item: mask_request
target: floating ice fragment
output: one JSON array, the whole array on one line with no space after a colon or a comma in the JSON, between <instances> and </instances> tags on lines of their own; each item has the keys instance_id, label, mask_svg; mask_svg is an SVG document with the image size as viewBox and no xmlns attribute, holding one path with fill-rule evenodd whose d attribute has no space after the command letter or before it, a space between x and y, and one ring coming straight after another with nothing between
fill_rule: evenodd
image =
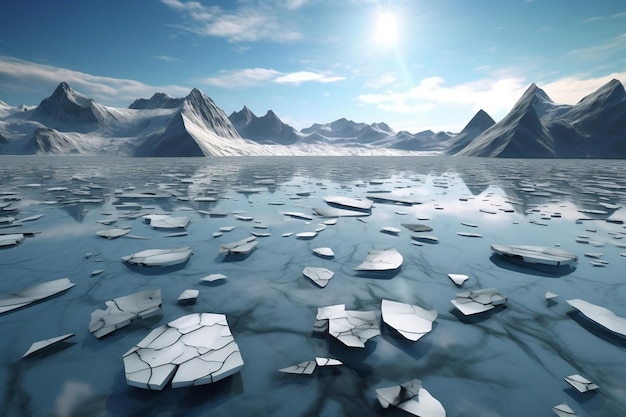
<instances>
[{"instance_id":1,"label":"floating ice fragment","mask_svg":"<svg viewBox=\"0 0 626 417\"><path fill-rule=\"evenodd\" d=\"M541 264L557 266L568 265L577 261L578 257L574 254L558 248L545 247L539 246L515 245L505 245L491 244L492 251L506 258L510 258L528 263L537 264Z\"/></svg>"},{"instance_id":2,"label":"floating ice fragment","mask_svg":"<svg viewBox=\"0 0 626 417\"><path fill-rule=\"evenodd\" d=\"M611 311L605 308L580 299L571 299L566 302L579 311L590 320L596 323L602 327L619 335L626 336L626 318L618 316Z\"/></svg>"},{"instance_id":3,"label":"floating ice fragment","mask_svg":"<svg viewBox=\"0 0 626 417\"><path fill-rule=\"evenodd\" d=\"M318 233L316 232L301 232L295 234L296 238L306 240L312 239L316 237Z\"/></svg>"},{"instance_id":4,"label":"floating ice fragment","mask_svg":"<svg viewBox=\"0 0 626 417\"><path fill-rule=\"evenodd\" d=\"M553 299L558 297L558 294L552 293L554 292L547 291L544 296L546 300L553 300Z\"/></svg>"},{"instance_id":5,"label":"floating ice fragment","mask_svg":"<svg viewBox=\"0 0 626 417\"><path fill-rule=\"evenodd\" d=\"M389 234L397 236L401 231L400 229L393 227L383 227L380 231L383 233Z\"/></svg>"},{"instance_id":6,"label":"floating ice fragment","mask_svg":"<svg viewBox=\"0 0 626 417\"><path fill-rule=\"evenodd\" d=\"M27 217L15 221L21 223L38 220L40 218L44 216L44 214L40 214Z\"/></svg>"},{"instance_id":7,"label":"floating ice fragment","mask_svg":"<svg viewBox=\"0 0 626 417\"><path fill-rule=\"evenodd\" d=\"M255 218L251 216L235 215L234 214L234 218L237 220L244 221L251 221Z\"/></svg>"},{"instance_id":8,"label":"floating ice fragment","mask_svg":"<svg viewBox=\"0 0 626 417\"><path fill-rule=\"evenodd\" d=\"M461 226L462 225L469 227L476 228L478 227L478 225L471 223L465 222L461 222Z\"/></svg>"},{"instance_id":9,"label":"floating ice fragment","mask_svg":"<svg viewBox=\"0 0 626 417\"><path fill-rule=\"evenodd\" d=\"M422 224L409 224L405 223L401 225L406 228L412 232L429 232L433 230L433 228L429 226Z\"/></svg>"},{"instance_id":10,"label":"floating ice fragment","mask_svg":"<svg viewBox=\"0 0 626 417\"><path fill-rule=\"evenodd\" d=\"M16 246L22 242L23 242L25 238L24 234L18 233L19 234L14 234L0 235L0 247L5 247Z\"/></svg>"},{"instance_id":11,"label":"floating ice fragment","mask_svg":"<svg viewBox=\"0 0 626 417\"><path fill-rule=\"evenodd\" d=\"M428 235L413 235L412 234L411 239L421 242L432 244L436 244L440 241L439 240L436 236Z\"/></svg>"},{"instance_id":12,"label":"floating ice fragment","mask_svg":"<svg viewBox=\"0 0 626 417\"><path fill-rule=\"evenodd\" d=\"M379 403L384 408L388 408L394 406L406 412L419 417L445 417L446 413L441 403L436 399L425 389L421 385L421 381L416 378L401 385L377 389L376 392Z\"/></svg>"},{"instance_id":13,"label":"floating ice fragment","mask_svg":"<svg viewBox=\"0 0 626 417\"><path fill-rule=\"evenodd\" d=\"M152 267L153 266L170 266L180 264L186 262L192 254L192 251L190 247L180 247L182 248L164 249L150 249L138 252L134 254L122 257L122 260L130 264Z\"/></svg>"},{"instance_id":14,"label":"floating ice fragment","mask_svg":"<svg viewBox=\"0 0 626 417\"><path fill-rule=\"evenodd\" d=\"M191 219L189 216L181 216L177 217L169 215L153 214L142 216L153 228L165 229L180 228L185 228L189 223Z\"/></svg>"},{"instance_id":15,"label":"floating ice fragment","mask_svg":"<svg viewBox=\"0 0 626 417\"><path fill-rule=\"evenodd\" d=\"M227 278L225 275L221 274L217 273L219 274L210 274L205 277L202 278L201 281L208 282L213 282L218 280L222 280Z\"/></svg>"},{"instance_id":16,"label":"floating ice fragment","mask_svg":"<svg viewBox=\"0 0 626 417\"><path fill-rule=\"evenodd\" d=\"M578 374L574 374L564 378L564 380L581 393L585 393L585 392L599 389L599 386L593 383L584 377Z\"/></svg>"},{"instance_id":17,"label":"floating ice fragment","mask_svg":"<svg viewBox=\"0 0 626 417\"><path fill-rule=\"evenodd\" d=\"M316 255L323 258L334 258L335 255L332 249L328 247L321 247L319 248L315 248L311 251Z\"/></svg>"},{"instance_id":18,"label":"floating ice fragment","mask_svg":"<svg viewBox=\"0 0 626 417\"><path fill-rule=\"evenodd\" d=\"M496 288L488 288L486 289L481 289L468 292L458 293L457 292L456 299L451 301L454 306L465 315L472 315L488 311L505 302L508 298L498 293Z\"/></svg>"},{"instance_id":19,"label":"floating ice fragment","mask_svg":"<svg viewBox=\"0 0 626 417\"><path fill-rule=\"evenodd\" d=\"M455 284L459 286L463 285L463 283L469 279L469 276L462 274L448 274L448 276Z\"/></svg>"},{"instance_id":20,"label":"floating ice fragment","mask_svg":"<svg viewBox=\"0 0 626 417\"><path fill-rule=\"evenodd\" d=\"M366 194L366 197L374 202L378 203L389 204L393 204L406 206L410 206L418 204L421 204L421 202L407 199L407 198L389 195L374 194Z\"/></svg>"},{"instance_id":21,"label":"floating ice fragment","mask_svg":"<svg viewBox=\"0 0 626 417\"><path fill-rule=\"evenodd\" d=\"M325 202L329 204L346 208L353 210L368 211L371 209L373 202L369 200L359 200L347 197L341 196L328 196L324 198Z\"/></svg>"},{"instance_id":22,"label":"floating ice fragment","mask_svg":"<svg viewBox=\"0 0 626 417\"><path fill-rule=\"evenodd\" d=\"M143 291L120 297L105 302L107 309L103 310L98 309L91 313L91 320L89 326L89 331L98 338L100 338L130 324L131 320L149 318L159 313L161 306L161 289L152 289Z\"/></svg>"},{"instance_id":23,"label":"floating ice fragment","mask_svg":"<svg viewBox=\"0 0 626 417\"><path fill-rule=\"evenodd\" d=\"M359 311L345 310L345 305L336 305L326 307L318 308L316 327L321 327L319 322L323 320L328 320L328 333L337 339L347 346L364 348L366 341L380 334L378 322L374 311Z\"/></svg>"},{"instance_id":24,"label":"floating ice fragment","mask_svg":"<svg viewBox=\"0 0 626 417\"><path fill-rule=\"evenodd\" d=\"M432 330L432 323L437 317L437 311L433 310L426 310L418 306L383 299L381 305L382 320L397 331L408 340L416 341Z\"/></svg>"},{"instance_id":25,"label":"floating ice fragment","mask_svg":"<svg viewBox=\"0 0 626 417\"><path fill-rule=\"evenodd\" d=\"M357 266L354 270L361 271L386 271L399 269L403 262L403 257L396 249L392 248L389 249L369 251L364 262Z\"/></svg>"},{"instance_id":26,"label":"floating ice fragment","mask_svg":"<svg viewBox=\"0 0 626 417\"><path fill-rule=\"evenodd\" d=\"M18 308L23 307L35 302L52 296L72 288L75 284L71 282L67 277L38 284L15 293L10 294L0 297L0 313L7 312Z\"/></svg>"},{"instance_id":27,"label":"floating ice fragment","mask_svg":"<svg viewBox=\"0 0 626 417\"><path fill-rule=\"evenodd\" d=\"M298 219L307 220L311 221L312 219L313 221L313 217L304 213L296 212L284 212L283 214L286 216Z\"/></svg>"},{"instance_id":28,"label":"floating ice fragment","mask_svg":"<svg viewBox=\"0 0 626 417\"><path fill-rule=\"evenodd\" d=\"M191 304L195 303L197 298L199 294L199 290L195 289L186 289L181 293L177 299L178 304Z\"/></svg>"},{"instance_id":29,"label":"floating ice fragment","mask_svg":"<svg viewBox=\"0 0 626 417\"><path fill-rule=\"evenodd\" d=\"M323 224L328 226L331 225L336 225L337 223L337 219L335 218L331 219L329 219L323 222Z\"/></svg>"},{"instance_id":30,"label":"floating ice fragment","mask_svg":"<svg viewBox=\"0 0 626 417\"><path fill-rule=\"evenodd\" d=\"M96 232L97 235L104 238L109 239L114 239L123 236L127 235L130 231L132 229L128 228L124 229L116 228L111 228L113 229L104 230Z\"/></svg>"},{"instance_id":31,"label":"floating ice fragment","mask_svg":"<svg viewBox=\"0 0 626 417\"><path fill-rule=\"evenodd\" d=\"M316 367L316 361L312 360L308 360L310 361L305 361L295 365L279 369L279 372L295 374L306 375L311 375Z\"/></svg>"},{"instance_id":32,"label":"floating ice fragment","mask_svg":"<svg viewBox=\"0 0 626 417\"><path fill-rule=\"evenodd\" d=\"M317 267L305 267L303 271L303 275L311 280L316 284L321 287L325 287L333 276L335 273L325 268Z\"/></svg>"},{"instance_id":33,"label":"floating ice fragment","mask_svg":"<svg viewBox=\"0 0 626 417\"><path fill-rule=\"evenodd\" d=\"M181 317L153 330L139 343L123 355L123 359L127 384L141 388L161 391L171 379L173 388L201 385L216 382L239 371L244 365L239 349L232 335L225 316L221 314L197 313Z\"/></svg>"},{"instance_id":34,"label":"floating ice fragment","mask_svg":"<svg viewBox=\"0 0 626 417\"><path fill-rule=\"evenodd\" d=\"M597 259L602 257L603 255L603 253L597 252L589 252L584 254L585 257L593 258Z\"/></svg>"},{"instance_id":35,"label":"floating ice fragment","mask_svg":"<svg viewBox=\"0 0 626 417\"><path fill-rule=\"evenodd\" d=\"M482 236L481 234L465 232L457 232L457 235L465 237L480 238L482 238Z\"/></svg>"},{"instance_id":36,"label":"floating ice fragment","mask_svg":"<svg viewBox=\"0 0 626 417\"><path fill-rule=\"evenodd\" d=\"M317 357L316 356L315 361L318 367L331 366L338 366L343 364L342 362L336 359L332 358L321 357Z\"/></svg>"},{"instance_id":37,"label":"floating ice fragment","mask_svg":"<svg viewBox=\"0 0 626 417\"><path fill-rule=\"evenodd\" d=\"M223 226L218 229L222 232L230 232L235 229L235 226Z\"/></svg>"},{"instance_id":38,"label":"floating ice fragment","mask_svg":"<svg viewBox=\"0 0 626 417\"><path fill-rule=\"evenodd\" d=\"M313 212L317 215L321 217L358 217L369 216L371 213L368 211L361 211L330 207L323 207L321 208L313 208Z\"/></svg>"},{"instance_id":39,"label":"floating ice fragment","mask_svg":"<svg viewBox=\"0 0 626 417\"><path fill-rule=\"evenodd\" d=\"M255 236L250 236L250 237L234 242L222 245L219 250L220 253L226 252L228 254L247 254L251 252L255 248L258 243Z\"/></svg>"},{"instance_id":40,"label":"floating ice fragment","mask_svg":"<svg viewBox=\"0 0 626 417\"><path fill-rule=\"evenodd\" d=\"M552 408L555 413L558 417L576 417L577 415L567 404L563 403L558 405L557 405Z\"/></svg>"},{"instance_id":41,"label":"floating ice fragment","mask_svg":"<svg viewBox=\"0 0 626 417\"><path fill-rule=\"evenodd\" d=\"M28 350L21 358L25 358L31 355L53 346L70 338L74 336L74 333L69 333L64 335L44 340L38 341L33 343Z\"/></svg>"},{"instance_id":42,"label":"floating ice fragment","mask_svg":"<svg viewBox=\"0 0 626 417\"><path fill-rule=\"evenodd\" d=\"M90 273L90 276L96 276L101 274L105 271L102 269L98 269L100 270L95 270Z\"/></svg>"}]
</instances>

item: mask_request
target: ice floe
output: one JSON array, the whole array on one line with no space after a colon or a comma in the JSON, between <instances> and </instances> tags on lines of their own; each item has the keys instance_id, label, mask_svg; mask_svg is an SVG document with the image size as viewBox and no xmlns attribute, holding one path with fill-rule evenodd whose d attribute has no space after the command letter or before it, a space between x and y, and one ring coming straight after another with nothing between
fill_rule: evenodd
<instances>
[{"instance_id":1,"label":"ice floe","mask_svg":"<svg viewBox=\"0 0 626 417\"><path fill-rule=\"evenodd\" d=\"M142 216L153 228L162 229L184 228L188 225L191 220L190 216L176 216L168 215L152 214L147 215Z\"/></svg>"},{"instance_id":2,"label":"ice floe","mask_svg":"<svg viewBox=\"0 0 626 417\"><path fill-rule=\"evenodd\" d=\"M432 323L437 317L437 311L433 310L426 310L418 306L389 300L383 299L381 305L382 320L391 327L396 330L407 339L412 341L416 341L432 330Z\"/></svg>"},{"instance_id":3,"label":"ice floe","mask_svg":"<svg viewBox=\"0 0 626 417\"><path fill-rule=\"evenodd\" d=\"M170 380L172 388L209 384L220 380L238 372L244 364L239 348L232 335L225 315L209 313L195 313L181 317L151 331L145 338L123 355L124 366L127 384L141 388L161 391Z\"/></svg>"},{"instance_id":4,"label":"ice floe","mask_svg":"<svg viewBox=\"0 0 626 417\"><path fill-rule=\"evenodd\" d=\"M74 333L68 333L60 336L39 341L33 343L28 350L24 354L21 358L25 358L36 353L40 352L44 350L60 343L74 336Z\"/></svg>"},{"instance_id":5,"label":"ice floe","mask_svg":"<svg viewBox=\"0 0 626 417\"><path fill-rule=\"evenodd\" d=\"M464 315L472 315L488 311L504 303L507 299L507 297L502 295L494 288L487 288L467 292L457 293L455 300L451 300L452 304Z\"/></svg>"},{"instance_id":6,"label":"ice floe","mask_svg":"<svg viewBox=\"0 0 626 417\"><path fill-rule=\"evenodd\" d=\"M328 247L319 247L321 248L316 248L312 249L313 254L323 258L334 258L335 255L332 249Z\"/></svg>"},{"instance_id":7,"label":"ice floe","mask_svg":"<svg viewBox=\"0 0 626 417\"><path fill-rule=\"evenodd\" d=\"M25 237L24 234L20 233L11 233L13 234L0 235L0 247L7 247L16 246L24 241Z\"/></svg>"},{"instance_id":8,"label":"ice floe","mask_svg":"<svg viewBox=\"0 0 626 417\"><path fill-rule=\"evenodd\" d=\"M71 282L68 278L62 278L60 279L54 280L38 284L8 295L0 296L0 313L4 313L12 310L26 306L30 304L47 298L72 288L76 284Z\"/></svg>"},{"instance_id":9,"label":"ice floe","mask_svg":"<svg viewBox=\"0 0 626 417\"><path fill-rule=\"evenodd\" d=\"M159 313L161 308L161 289L151 289L120 297L105 302L107 309L103 310L98 309L91 313L91 320L89 324L89 331L98 338L100 338L130 324L132 320L149 318Z\"/></svg>"},{"instance_id":10,"label":"ice floe","mask_svg":"<svg viewBox=\"0 0 626 417\"><path fill-rule=\"evenodd\" d=\"M599 389L599 386L590 381L586 378L582 376L577 374L573 374L564 378L565 381L581 393L584 393L589 391L593 391Z\"/></svg>"},{"instance_id":11,"label":"ice floe","mask_svg":"<svg viewBox=\"0 0 626 417\"><path fill-rule=\"evenodd\" d=\"M306 266L303 271L303 275L308 278L316 284L321 287L325 287L333 276L335 273L325 268L319 267L310 267Z\"/></svg>"},{"instance_id":12,"label":"ice floe","mask_svg":"<svg viewBox=\"0 0 626 417\"><path fill-rule=\"evenodd\" d=\"M567 404L563 403L558 405L557 405L552 408L555 414L559 417L576 417L577 415Z\"/></svg>"},{"instance_id":13,"label":"ice floe","mask_svg":"<svg viewBox=\"0 0 626 417\"><path fill-rule=\"evenodd\" d=\"M358 200L353 198L341 196L328 196L324 198L325 202L329 204L350 210L365 211L369 211L372 207L373 202L369 200Z\"/></svg>"},{"instance_id":14,"label":"ice floe","mask_svg":"<svg viewBox=\"0 0 626 417\"><path fill-rule=\"evenodd\" d=\"M170 266L180 264L185 262L192 256L192 251L190 247L179 247L181 248L163 249L150 249L138 252L134 254L122 257L122 260L130 264L150 267L161 266Z\"/></svg>"},{"instance_id":15,"label":"ice floe","mask_svg":"<svg viewBox=\"0 0 626 417\"><path fill-rule=\"evenodd\" d=\"M366 341L380 334L379 324L373 311L361 311L345 310L345 305L342 304L318 308L318 312L316 318L315 328L321 329L325 326L321 324L327 320L328 330L329 334L337 339L347 346L354 347L364 348Z\"/></svg>"},{"instance_id":16,"label":"ice floe","mask_svg":"<svg viewBox=\"0 0 626 417\"><path fill-rule=\"evenodd\" d=\"M515 245L506 245L492 244L491 248L493 252L504 257L522 261L527 263L536 264L541 264L559 266L572 264L578 260L577 255L558 248L545 247L541 246Z\"/></svg>"},{"instance_id":17,"label":"ice floe","mask_svg":"<svg viewBox=\"0 0 626 417\"><path fill-rule=\"evenodd\" d=\"M376 394L380 405L384 408L395 407L415 416L422 417L445 417L446 413L442 404L430 394L427 390L422 387L420 379L414 379L399 385L376 389Z\"/></svg>"},{"instance_id":18,"label":"ice floe","mask_svg":"<svg viewBox=\"0 0 626 417\"><path fill-rule=\"evenodd\" d=\"M255 236L250 236L250 237L234 242L226 244L220 246L219 252L224 253L231 255L239 254L242 255L248 254L252 252L258 244Z\"/></svg>"},{"instance_id":19,"label":"ice floe","mask_svg":"<svg viewBox=\"0 0 626 417\"><path fill-rule=\"evenodd\" d=\"M320 357L316 357L315 360L311 360L302 362L291 366L279 369L279 372L285 373L305 375L310 375L314 372L317 367L336 366L342 365L342 362L336 359L332 358Z\"/></svg>"},{"instance_id":20,"label":"ice floe","mask_svg":"<svg viewBox=\"0 0 626 417\"><path fill-rule=\"evenodd\" d=\"M109 239L113 239L127 235L130 231L132 229L128 228L124 229L118 228L112 228L110 229L104 230L96 232L97 235L104 238Z\"/></svg>"},{"instance_id":21,"label":"ice floe","mask_svg":"<svg viewBox=\"0 0 626 417\"><path fill-rule=\"evenodd\" d=\"M396 249L392 248L389 249L369 251L364 261L354 269L358 271L384 271L397 270L403 264L403 257Z\"/></svg>"},{"instance_id":22,"label":"ice floe","mask_svg":"<svg viewBox=\"0 0 626 417\"><path fill-rule=\"evenodd\" d=\"M195 303L197 298L199 294L199 290L195 289L186 289L181 293L177 299L178 304L191 304Z\"/></svg>"},{"instance_id":23,"label":"ice floe","mask_svg":"<svg viewBox=\"0 0 626 417\"><path fill-rule=\"evenodd\" d=\"M580 299L569 299L567 303L582 313L585 317L606 329L619 335L626 337L626 318L618 316L611 311L605 308Z\"/></svg>"},{"instance_id":24,"label":"ice floe","mask_svg":"<svg viewBox=\"0 0 626 417\"><path fill-rule=\"evenodd\" d=\"M469 279L469 276L462 274L456 274L450 273L452 274L448 274L449 279L453 281L456 285L460 286L464 284L463 283Z\"/></svg>"}]
</instances>

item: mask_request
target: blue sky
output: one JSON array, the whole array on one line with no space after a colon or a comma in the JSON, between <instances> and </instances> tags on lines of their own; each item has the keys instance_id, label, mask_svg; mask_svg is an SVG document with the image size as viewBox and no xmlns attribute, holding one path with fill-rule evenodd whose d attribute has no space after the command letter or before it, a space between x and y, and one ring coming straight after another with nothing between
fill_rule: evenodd
<instances>
[{"instance_id":1,"label":"blue sky","mask_svg":"<svg viewBox=\"0 0 626 417\"><path fill-rule=\"evenodd\" d=\"M481 107L499 121L532 82L537 83L557 102L573 104L614 77L626 84L626 5L623 1L517 0L378 0L254 0L202 1L171 0L95 1L73 0L20 0L0 4L0 99L12 105L36 104L49 95L60 81L66 81L75 89L105 105L126 107L136 98L147 98L156 92L165 92L177 98L187 95L194 86L205 92L228 114L246 105L259 116L271 108L286 122L299 129L316 122L325 123L344 117L360 122L386 122L395 129L416 132L426 129L459 131ZM381 14L390 16L381 30L378 23Z\"/></svg>"}]
</instances>

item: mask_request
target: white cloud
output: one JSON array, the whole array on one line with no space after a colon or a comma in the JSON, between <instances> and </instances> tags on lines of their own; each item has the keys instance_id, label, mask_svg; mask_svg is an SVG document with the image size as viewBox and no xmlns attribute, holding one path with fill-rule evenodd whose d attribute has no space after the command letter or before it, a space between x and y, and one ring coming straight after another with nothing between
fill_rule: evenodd
<instances>
[{"instance_id":1,"label":"white cloud","mask_svg":"<svg viewBox=\"0 0 626 417\"><path fill-rule=\"evenodd\" d=\"M586 60L591 59L598 59L605 58L620 50L626 49L626 33L612 39L606 43L586 48L582 48L569 51L567 54L573 56Z\"/></svg>"},{"instance_id":2,"label":"white cloud","mask_svg":"<svg viewBox=\"0 0 626 417\"><path fill-rule=\"evenodd\" d=\"M43 96L49 95L60 82L64 81L80 92L104 104L127 105L138 97L149 97L158 92L164 92L176 97L188 95L190 88L176 85L154 86L145 84L135 80L98 76L55 66L35 63L4 56L0 56L0 89L14 90L19 89L26 91L40 91Z\"/></svg>"},{"instance_id":3,"label":"white cloud","mask_svg":"<svg viewBox=\"0 0 626 417\"><path fill-rule=\"evenodd\" d=\"M322 73L307 71L301 71L289 73L282 73L273 69L259 68L253 68L251 69L245 69L220 72L217 76L206 78L199 80L201 83L217 87L234 89L250 87L271 83L280 84L299 84L307 82L330 83L340 81L346 77L334 76Z\"/></svg>"},{"instance_id":4,"label":"white cloud","mask_svg":"<svg viewBox=\"0 0 626 417\"><path fill-rule=\"evenodd\" d=\"M291 24L288 18L283 18L277 7L272 7L262 2L247 2L238 8L231 11L225 11L217 6L207 6L195 1L169 0L161 0L165 5L182 14L186 22L175 26L182 30L191 32L198 35L224 38L231 42L253 42L265 40L280 42L289 42L301 39L302 35L294 29L290 29ZM286 2L284 8L291 10L301 7L306 1L291 0Z\"/></svg>"},{"instance_id":5,"label":"white cloud","mask_svg":"<svg viewBox=\"0 0 626 417\"><path fill-rule=\"evenodd\" d=\"M395 83L397 80L396 74L392 73L385 73L373 79L369 80L365 85L369 88L376 89L382 88L391 84Z\"/></svg>"},{"instance_id":6,"label":"white cloud","mask_svg":"<svg viewBox=\"0 0 626 417\"><path fill-rule=\"evenodd\" d=\"M554 81L539 85L555 102L565 104L574 104L578 102L587 95L592 93L613 79L618 79L624 84L626 81L626 71L618 73L612 73L608 75L599 77L589 77L587 78L583 75L564 77Z\"/></svg>"},{"instance_id":7,"label":"white cloud","mask_svg":"<svg viewBox=\"0 0 626 417\"><path fill-rule=\"evenodd\" d=\"M429 111L441 106L454 106L469 107L476 111L482 108L489 113L497 113L511 108L527 87L526 83L522 78L510 76L498 79L489 78L481 79L452 86L446 86L444 80L439 77L431 77L423 79L415 86L406 91L387 92L378 94L363 94L356 98L362 103L376 105L378 108L389 111L408 114Z\"/></svg>"},{"instance_id":8,"label":"white cloud","mask_svg":"<svg viewBox=\"0 0 626 417\"><path fill-rule=\"evenodd\" d=\"M181 59L173 57L166 55L159 55L157 56L153 56L152 59L158 60L166 62L180 62L181 60Z\"/></svg>"}]
</instances>

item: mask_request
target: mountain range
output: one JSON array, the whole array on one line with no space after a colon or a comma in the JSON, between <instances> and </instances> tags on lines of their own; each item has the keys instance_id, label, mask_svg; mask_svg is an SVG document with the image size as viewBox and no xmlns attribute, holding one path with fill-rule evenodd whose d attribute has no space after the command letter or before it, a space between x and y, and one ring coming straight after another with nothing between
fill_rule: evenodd
<instances>
[{"instance_id":1,"label":"mountain range","mask_svg":"<svg viewBox=\"0 0 626 417\"><path fill-rule=\"evenodd\" d=\"M412 134L406 131L396 132L385 123L358 123L344 118L325 124L316 123L299 131L285 123L271 110L259 118L246 106L228 116L211 99L198 89L194 89L184 98L173 98L163 93L156 93L150 99L139 98L126 108L107 107L75 91L66 82L61 82L52 94L35 107L24 106L12 107L0 100L0 154L104 154L147 157L160 156L183 157L196 156L275 155L346 155L445 154L463 156L532 158L626 158L626 92L619 80L613 80L574 105L555 104L535 83L530 86L507 115L497 123L484 111L480 109L460 133L424 131Z\"/></svg>"}]
</instances>

